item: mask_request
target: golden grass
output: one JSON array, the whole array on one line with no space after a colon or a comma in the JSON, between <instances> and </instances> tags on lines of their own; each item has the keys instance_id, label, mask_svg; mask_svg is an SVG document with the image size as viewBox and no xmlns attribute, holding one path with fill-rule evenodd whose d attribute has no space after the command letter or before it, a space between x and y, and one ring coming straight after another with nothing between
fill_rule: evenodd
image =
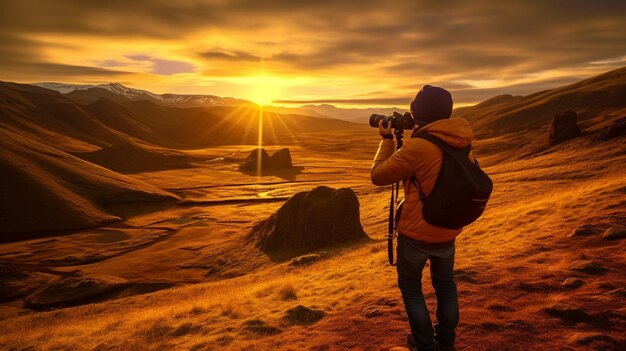
<instances>
[{"instance_id":1,"label":"golden grass","mask_svg":"<svg viewBox=\"0 0 626 351\"><path fill-rule=\"evenodd\" d=\"M244 276L223 280L177 287L154 293L54 311L29 313L1 321L0 349L22 349L30 346L42 349L109 350L194 350L221 349L244 350L378 350L402 343L401 338L407 328L393 268L387 265L384 237L387 196L370 188L359 193L365 230L378 241L353 248L345 248L331 252L329 258L301 268L288 267L288 263L271 264ZM548 349L563 349L568 335L586 326L567 326L541 312L548 304L563 300L576 304L585 304L592 314L601 314L614 309L616 298L592 299L606 290L603 286L623 286L626 282L623 242L607 242L594 237L574 241L566 236L575 227L589 222L602 228L612 225L624 225L625 212L626 166L618 150L625 147L621 144L612 151L605 148L593 148L585 151L569 149L547 156L501 164L488 169L495 179L495 190L487 211L457 239L457 268L468 272L478 283L459 282L461 306L460 344L467 350L483 350L523 340L544 345ZM567 268L571 261L589 257L610 269L603 277L583 277L587 282L579 291L569 292L560 289L560 282L571 275ZM288 325L284 319L284 311L299 304L326 311L327 316L310 327ZM520 281L533 286L546 285L550 292L545 294L519 290ZM429 273L425 269L425 291L430 308L434 311L433 292L428 285ZM604 330L609 335L618 338L618 331ZM382 299L397 301L388 305Z\"/></svg>"}]
</instances>

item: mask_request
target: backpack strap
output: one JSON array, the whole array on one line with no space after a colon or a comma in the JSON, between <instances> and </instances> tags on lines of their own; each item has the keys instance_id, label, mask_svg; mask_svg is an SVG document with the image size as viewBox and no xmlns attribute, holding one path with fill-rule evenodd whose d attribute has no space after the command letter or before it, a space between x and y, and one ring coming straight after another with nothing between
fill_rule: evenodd
<instances>
[{"instance_id":1,"label":"backpack strap","mask_svg":"<svg viewBox=\"0 0 626 351\"><path fill-rule=\"evenodd\" d=\"M448 144L439 138L426 132L422 132L420 133L416 133L412 134L411 138L421 138L427 140L436 145L440 148L447 154L454 157L460 154L464 154L466 158L469 153L471 149L471 144L461 149L457 149L452 147Z\"/></svg>"},{"instance_id":2,"label":"backpack strap","mask_svg":"<svg viewBox=\"0 0 626 351\"><path fill-rule=\"evenodd\" d=\"M414 174L412 174L410 178L411 183L413 183L416 187L418 190L419 195L422 202L424 202L426 198L426 196L424 192L422 190L421 186L420 186L418 181Z\"/></svg>"}]
</instances>

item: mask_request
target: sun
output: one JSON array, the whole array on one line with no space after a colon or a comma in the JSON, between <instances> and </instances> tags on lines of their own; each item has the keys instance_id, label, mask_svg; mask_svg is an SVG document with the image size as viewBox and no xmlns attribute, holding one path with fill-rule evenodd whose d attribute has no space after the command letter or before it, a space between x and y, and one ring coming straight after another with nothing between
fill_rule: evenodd
<instances>
[{"instance_id":1,"label":"sun","mask_svg":"<svg viewBox=\"0 0 626 351\"><path fill-rule=\"evenodd\" d=\"M262 105L268 105L272 104L275 100L279 99L281 94L281 89L280 80L270 77L261 75L255 78L253 82L253 87L250 93L250 99L257 104Z\"/></svg>"}]
</instances>

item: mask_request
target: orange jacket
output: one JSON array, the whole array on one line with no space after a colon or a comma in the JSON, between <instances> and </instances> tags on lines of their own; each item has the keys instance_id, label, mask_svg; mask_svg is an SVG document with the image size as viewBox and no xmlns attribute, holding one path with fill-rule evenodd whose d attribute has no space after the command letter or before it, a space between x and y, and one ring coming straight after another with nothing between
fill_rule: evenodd
<instances>
[{"instance_id":1,"label":"orange jacket","mask_svg":"<svg viewBox=\"0 0 626 351\"><path fill-rule=\"evenodd\" d=\"M413 239L431 243L445 242L453 239L461 233L461 229L456 230L439 227L431 225L425 221L422 215L422 203L416 186L409 181L410 176L414 174L427 197L433 189L442 164L443 152L439 147L421 138L406 139L402 148L396 152L393 139L383 139L380 144L371 169L371 179L374 184L379 186L386 185L402 180L404 189L405 197L402 213L398 226L398 232ZM472 143L474 135L469 123L463 118L454 118L435 121L418 129L439 138L454 148L463 148ZM470 151L469 159L474 160L473 156Z\"/></svg>"}]
</instances>

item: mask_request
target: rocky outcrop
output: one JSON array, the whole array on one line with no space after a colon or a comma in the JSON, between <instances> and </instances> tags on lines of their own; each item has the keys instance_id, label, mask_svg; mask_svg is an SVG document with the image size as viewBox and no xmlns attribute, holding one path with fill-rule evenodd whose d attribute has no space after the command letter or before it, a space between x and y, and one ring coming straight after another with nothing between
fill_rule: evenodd
<instances>
[{"instance_id":1,"label":"rocky outcrop","mask_svg":"<svg viewBox=\"0 0 626 351\"><path fill-rule=\"evenodd\" d=\"M262 170L270 161L270 157L266 150L262 148L258 148L253 150L246 158L244 162L239 166L239 170L244 171L253 171L257 170L260 158Z\"/></svg>"},{"instance_id":2,"label":"rocky outcrop","mask_svg":"<svg viewBox=\"0 0 626 351\"><path fill-rule=\"evenodd\" d=\"M558 114L555 116L550 127L549 134L549 145L555 145L580 136L581 132L579 127L577 123L577 115L575 111L569 110Z\"/></svg>"},{"instance_id":3,"label":"rocky outcrop","mask_svg":"<svg viewBox=\"0 0 626 351\"><path fill-rule=\"evenodd\" d=\"M280 169L292 167L292 161L290 151L288 148L284 148L275 152L270 158L270 166L274 169Z\"/></svg>"},{"instance_id":4,"label":"rocky outcrop","mask_svg":"<svg viewBox=\"0 0 626 351\"><path fill-rule=\"evenodd\" d=\"M273 171L290 168L292 167L292 161L290 151L287 147L276 151L271 157L264 148L258 148L256 149L252 150L243 163L239 166L239 170L246 172L250 172L257 171L259 166L259 158L260 162L261 172Z\"/></svg>"},{"instance_id":5,"label":"rocky outcrop","mask_svg":"<svg viewBox=\"0 0 626 351\"><path fill-rule=\"evenodd\" d=\"M278 210L267 219L256 224L253 228L249 236L263 252L270 254L280 253L286 258L292 257L315 250L334 245L368 239L360 222L359 202L354 192L347 188L334 189L324 186L320 186L311 191L297 193L284 203Z\"/></svg>"}]
</instances>

